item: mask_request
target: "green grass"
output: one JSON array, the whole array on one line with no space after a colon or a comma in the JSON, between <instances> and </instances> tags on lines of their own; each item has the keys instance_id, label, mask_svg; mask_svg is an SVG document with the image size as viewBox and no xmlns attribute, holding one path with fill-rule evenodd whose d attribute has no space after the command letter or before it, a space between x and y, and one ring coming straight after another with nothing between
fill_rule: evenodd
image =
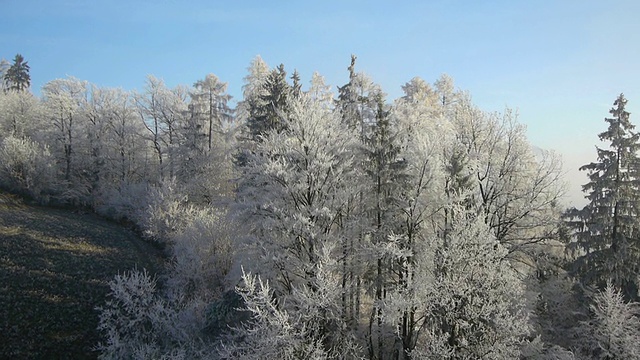
<instances>
[{"instance_id":1,"label":"green grass","mask_svg":"<svg viewBox=\"0 0 640 360\"><path fill-rule=\"evenodd\" d=\"M160 268L161 258L159 251L149 244L144 242L129 230L90 214L82 214L64 210L28 206L0 192L0 359L95 359L98 355L92 348L102 339L96 329L99 315L95 308L104 303L109 290L108 283L115 274L134 268L148 268L152 274Z\"/></svg>"}]
</instances>

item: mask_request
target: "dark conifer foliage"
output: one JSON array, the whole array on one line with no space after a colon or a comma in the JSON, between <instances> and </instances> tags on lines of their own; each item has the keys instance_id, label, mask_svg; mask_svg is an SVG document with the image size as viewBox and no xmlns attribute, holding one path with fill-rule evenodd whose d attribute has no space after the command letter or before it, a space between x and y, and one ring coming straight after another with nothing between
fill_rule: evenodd
<instances>
[{"instance_id":1,"label":"dark conifer foliage","mask_svg":"<svg viewBox=\"0 0 640 360\"><path fill-rule=\"evenodd\" d=\"M586 283L595 284L602 288L609 280L624 290L626 295L633 298L637 297L637 276L639 268L638 240L638 220L640 192L640 160L638 156L640 135L634 131L635 126L630 122L630 114L626 110L627 99L621 93L614 103L610 113L612 117L604 119L609 125L607 130L599 134L599 140L610 143L608 148L597 148L598 161L582 166L580 170L588 172L589 182L582 187L589 202L582 210L571 209L566 215L575 231L576 241L573 246L585 253L576 260L576 269Z\"/></svg>"},{"instance_id":2,"label":"dark conifer foliage","mask_svg":"<svg viewBox=\"0 0 640 360\"><path fill-rule=\"evenodd\" d=\"M13 63L7 71L3 80L5 80L6 88L10 90L21 91L25 91L29 88L31 79L29 73L30 68L27 62L21 54L17 54L14 58Z\"/></svg>"},{"instance_id":3,"label":"dark conifer foliage","mask_svg":"<svg viewBox=\"0 0 640 360\"><path fill-rule=\"evenodd\" d=\"M264 134L269 130L274 129L280 131L286 129L285 117L288 107L288 102L292 93L292 87L287 83L284 65L281 64L278 68L271 71L262 86L264 91L261 95L251 101L250 106L250 116L247 122L250 136L254 140L259 140L260 136Z\"/></svg>"}]
</instances>

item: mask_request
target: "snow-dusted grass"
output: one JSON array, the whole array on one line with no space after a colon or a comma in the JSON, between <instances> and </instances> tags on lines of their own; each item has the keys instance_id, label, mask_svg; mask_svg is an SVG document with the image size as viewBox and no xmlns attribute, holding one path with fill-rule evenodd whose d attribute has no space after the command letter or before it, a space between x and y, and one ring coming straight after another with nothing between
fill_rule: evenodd
<instances>
[{"instance_id":1,"label":"snow-dusted grass","mask_svg":"<svg viewBox=\"0 0 640 360\"><path fill-rule=\"evenodd\" d=\"M97 329L99 314L94 308L105 303L105 297L109 290L108 283L115 275L131 268L148 268L152 272L159 268L161 259L157 250L138 238L130 231L94 216L62 210L27 206L16 199L0 193L0 305L0 358L56 358L85 359L96 358L98 354L92 350L100 338Z\"/></svg>"}]
</instances>

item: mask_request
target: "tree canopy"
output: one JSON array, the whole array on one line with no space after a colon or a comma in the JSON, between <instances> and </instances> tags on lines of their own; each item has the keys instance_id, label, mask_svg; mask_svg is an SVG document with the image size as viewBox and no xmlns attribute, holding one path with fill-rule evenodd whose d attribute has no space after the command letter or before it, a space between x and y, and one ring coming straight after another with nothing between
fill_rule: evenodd
<instances>
[{"instance_id":1,"label":"tree canopy","mask_svg":"<svg viewBox=\"0 0 640 360\"><path fill-rule=\"evenodd\" d=\"M14 58L13 63L6 71L4 75L4 80L6 88L10 90L21 91L26 91L30 86L31 82L30 73L29 75L30 68L27 62L21 54L16 54Z\"/></svg>"},{"instance_id":2,"label":"tree canopy","mask_svg":"<svg viewBox=\"0 0 640 360\"><path fill-rule=\"evenodd\" d=\"M160 280L135 270L111 281L111 297L102 310L101 327L106 341L99 346L102 358L177 358L408 359L516 358L531 359L634 357L637 352L637 297L639 268L638 207L640 180L639 142L622 94L615 100L607 130L598 137L608 145L597 149L598 160L580 168L590 175L584 189L590 204L567 212L561 222L563 188L560 158L551 151L534 149L516 112L508 108L498 112L481 109L445 74L431 83L416 77L404 84L402 97L391 100L371 76L358 71L354 55L346 68L344 84L333 93L320 74L314 73L307 88L297 70L288 78L284 64L272 69L258 56L248 68L242 96L233 110L226 83L211 73L189 85L168 86L161 78L149 75L142 91L105 88L72 77L52 80L43 86L41 98L29 93L29 64L18 54L12 65L3 66L6 91L0 92L0 187L32 197L35 201L86 207L106 216L133 224L149 240L160 243L167 253L166 272Z\"/></svg>"}]
</instances>

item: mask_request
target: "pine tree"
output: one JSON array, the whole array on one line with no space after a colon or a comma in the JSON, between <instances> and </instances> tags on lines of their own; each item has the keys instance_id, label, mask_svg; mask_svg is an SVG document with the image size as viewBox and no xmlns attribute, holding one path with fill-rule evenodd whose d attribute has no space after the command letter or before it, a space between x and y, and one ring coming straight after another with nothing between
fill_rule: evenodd
<instances>
[{"instance_id":1,"label":"pine tree","mask_svg":"<svg viewBox=\"0 0 640 360\"><path fill-rule=\"evenodd\" d=\"M604 118L609 125L608 130L599 134L599 140L609 142L609 148L597 148L598 161L582 166L580 171L588 171L589 182L583 186L583 191L587 193L588 204L581 210L572 209L566 215L569 219L569 223L575 231L576 240L572 246L585 253L576 260L576 269L587 283L595 284L602 288L609 279L616 286L623 290L626 296L634 299L637 295L638 283L637 276L639 271L638 236L639 225L638 221L640 192L640 160L637 153L640 148L640 135L634 131L635 126L630 122L629 113L625 109L627 101L622 93L614 102L614 107L610 110L611 118Z\"/></svg>"},{"instance_id":2,"label":"pine tree","mask_svg":"<svg viewBox=\"0 0 640 360\"><path fill-rule=\"evenodd\" d=\"M378 105L377 100L382 91L379 86L373 83L369 77L362 73L356 73L355 68L356 56L352 54L349 69L349 82L338 89L338 98L336 103L336 107L339 111L342 117L343 122L360 133L361 140L364 140L375 121Z\"/></svg>"},{"instance_id":3,"label":"pine tree","mask_svg":"<svg viewBox=\"0 0 640 360\"><path fill-rule=\"evenodd\" d=\"M390 239L396 234L402 233L404 222L402 216L404 203L401 198L406 191L406 161L402 158L400 145L402 141L396 121L397 117L393 116L390 108L384 101L383 94L379 92L374 94L377 107L375 122L367 133L363 146L364 158L363 165L369 181L367 187L363 205L367 214L369 226L368 232L377 256L369 267L374 274L370 276L372 282L370 286L376 303L369 318L369 349L371 358L384 358L382 304L391 285L402 286L406 283L407 269L403 260L399 262L383 250L388 247ZM407 244L401 241L396 244L403 250L407 250ZM374 321L377 334L373 335Z\"/></svg>"},{"instance_id":4,"label":"pine tree","mask_svg":"<svg viewBox=\"0 0 640 360\"><path fill-rule=\"evenodd\" d=\"M24 91L28 89L30 85L30 77L29 72L30 68L27 61L24 61L24 57L18 53L14 59L12 64L6 72L3 79L6 84L6 87L10 90L20 91Z\"/></svg>"},{"instance_id":5,"label":"pine tree","mask_svg":"<svg viewBox=\"0 0 640 360\"><path fill-rule=\"evenodd\" d=\"M286 72L282 63L278 68L271 71L262 84L262 91L253 99L249 105L249 111L250 115L247 122L250 138L255 141L259 141L260 137L272 129L279 131L286 129L285 117L292 94L292 87L286 82Z\"/></svg>"},{"instance_id":6,"label":"pine tree","mask_svg":"<svg viewBox=\"0 0 640 360\"><path fill-rule=\"evenodd\" d=\"M302 93L302 86L300 76L297 70L294 70L294 71L291 77L292 82L291 91L292 96L296 98L299 98Z\"/></svg>"},{"instance_id":7,"label":"pine tree","mask_svg":"<svg viewBox=\"0 0 640 360\"><path fill-rule=\"evenodd\" d=\"M640 355L640 331L639 304L635 302L625 302L623 294L614 287L611 283L607 283L606 287L593 297L593 302L590 306L591 318L583 323L581 328L583 340L582 349L585 356L595 355L600 359L638 359Z\"/></svg>"}]
</instances>

